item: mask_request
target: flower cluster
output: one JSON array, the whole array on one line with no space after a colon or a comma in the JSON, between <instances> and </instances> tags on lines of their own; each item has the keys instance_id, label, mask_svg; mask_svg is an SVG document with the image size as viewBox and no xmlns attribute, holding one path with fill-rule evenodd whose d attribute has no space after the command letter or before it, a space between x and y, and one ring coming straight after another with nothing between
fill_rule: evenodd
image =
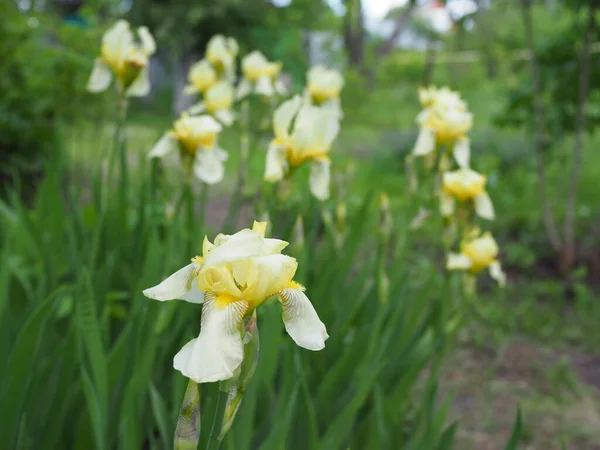
<instances>
[{"instance_id":1,"label":"flower cluster","mask_svg":"<svg viewBox=\"0 0 600 450\"><path fill-rule=\"evenodd\" d=\"M298 264L294 258L280 253L289 243L281 240L265 238L266 222L255 222L252 229L244 229L233 235L218 234L212 243L205 237L201 256L192 258L192 262L173 274L158 285L143 291L147 297L161 301L180 299L193 303L203 303L200 335L185 345L174 357L173 366L187 377L199 383L231 379L244 359L242 336L243 319L248 316L268 298L275 297L281 302L283 321L287 332L299 346L314 351L323 349L328 336L324 325L304 292L304 287L293 280Z\"/></svg>"},{"instance_id":2,"label":"flower cluster","mask_svg":"<svg viewBox=\"0 0 600 450\"><path fill-rule=\"evenodd\" d=\"M236 64L236 59L239 49L235 39L221 35L215 35L208 42L204 58L192 66L188 74L188 84L184 91L189 94L198 94L202 96L202 100L190 108L190 114L208 113L213 116L225 126L231 125L235 119L232 109L234 98L234 88Z\"/></svg>"},{"instance_id":3,"label":"flower cluster","mask_svg":"<svg viewBox=\"0 0 600 450\"><path fill-rule=\"evenodd\" d=\"M467 135L473 124L472 114L468 111L466 103L458 93L444 87L440 89L432 86L419 90L419 98L423 109L417 117L420 130L412 155L416 157L423 156L431 158L436 162L435 168L440 177L440 190L436 193L440 202L440 212L449 228L454 230L457 225L460 232L460 252L448 252L447 265L448 270L463 270L470 274L475 274L485 269L489 269L490 275L502 286L505 282L505 276L497 259L499 250L497 244L489 232L483 233L473 223L473 213L482 219L493 220L495 216L493 204L486 190L487 177L470 168L470 141ZM451 170L453 159L459 168Z\"/></svg>"}]
</instances>

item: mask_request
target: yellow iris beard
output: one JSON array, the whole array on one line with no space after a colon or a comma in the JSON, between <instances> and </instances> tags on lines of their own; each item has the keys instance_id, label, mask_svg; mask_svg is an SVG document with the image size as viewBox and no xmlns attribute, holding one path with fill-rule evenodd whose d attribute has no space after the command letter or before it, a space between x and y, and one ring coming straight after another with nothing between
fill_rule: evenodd
<instances>
[{"instance_id":1,"label":"yellow iris beard","mask_svg":"<svg viewBox=\"0 0 600 450\"><path fill-rule=\"evenodd\" d=\"M229 294L225 293L221 294L215 294L215 306L222 309L227 307L229 304L240 301L247 301L249 304L249 306L247 314L255 309L259 306L265 301L269 298L277 294L283 290L283 289L280 289L270 293L262 299L251 299L250 301L242 296L236 296ZM305 291L305 287L299 283L292 280L287 285L284 289L290 289Z\"/></svg>"},{"instance_id":2,"label":"yellow iris beard","mask_svg":"<svg viewBox=\"0 0 600 450\"><path fill-rule=\"evenodd\" d=\"M286 157L288 162L291 167L296 167L307 161L315 159L329 159L326 151L314 149L315 150L310 149L304 150L296 148L292 145L286 144L280 139L274 139L272 144L280 145L285 147Z\"/></svg>"}]
</instances>

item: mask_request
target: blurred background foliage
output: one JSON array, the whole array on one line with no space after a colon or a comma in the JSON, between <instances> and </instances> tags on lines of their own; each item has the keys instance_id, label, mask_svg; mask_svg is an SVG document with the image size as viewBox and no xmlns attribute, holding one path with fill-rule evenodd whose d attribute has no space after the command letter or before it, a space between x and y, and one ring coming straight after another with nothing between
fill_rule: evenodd
<instances>
[{"instance_id":1,"label":"blurred background foliage","mask_svg":"<svg viewBox=\"0 0 600 450\"><path fill-rule=\"evenodd\" d=\"M181 217L168 222L163 210L172 193L144 156L188 100L180 95L188 67L201 57L207 41L215 32L233 36L240 42L242 55L258 47L271 59L281 60L292 87L302 90L306 68L318 61L342 69L345 73L343 130L334 152L336 196L323 207L333 213L341 200L348 208L346 247L340 252L336 230L322 221L317 206L301 194L274 217L274 236L293 239L293 222L302 214L307 242L290 246L305 271L301 276L332 338L323 354L306 354L284 336L276 304L260 311L261 352L259 369L232 430L221 448L391 448L433 449L486 447L472 436L490 435L491 448L505 448L516 404L505 407L509 422L503 425L498 405L472 407L478 414L491 409L489 422L474 421L453 402L455 367L476 398L493 399L498 387L495 369L514 342L526 339L551 348L550 371L543 357L525 357L540 363L536 377L517 398L525 404L523 438L536 448L557 448L562 439L570 449L587 449L598 440L600 425L585 415L589 427L581 431L568 411L597 400L575 362L582 353L591 369L597 368L600 263L599 140L595 131L600 115L598 29L593 30L582 167L577 182L576 223L577 259L566 274L542 224L534 157L535 101L520 0L479 0L475 11L451 18L449 28L440 32L420 10L442 10L457 2L410 1L389 11L381 34L368 27L364 1L292 0L289 4L259 0L196 1L191 4L173 0L89 0L0 1L0 264L0 403L3 407L0 433L11 448L169 448L185 380L171 369L171 356L197 329L200 311L192 305L158 305L143 298L140 291L185 262ZM489 225L501 247L501 258L511 280L503 293L485 282L474 304L463 304L456 279L443 278L437 222L413 231L409 225L417 210L405 187L404 162L416 139L417 88L432 83L460 90L475 118L472 147L477 170L486 174L498 219ZM567 208L566 182L576 140L578 93L588 2L533 1L533 34L546 122L545 173L553 212L561 222ZM84 89L104 31L118 16L151 28L160 49L153 63L153 93L132 105L128 128L131 179L128 210L111 203L105 211L99 199L104 157L110 144L115 103L111 95L91 95ZM389 193L395 223L384 268L391 281L387 303L382 298L378 275L381 255L378 192ZM207 218L196 238L218 232L233 178L212 190ZM269 131L263 131L253 144L250 186L260 186ZM237 136L232 130L223 135L223 147L231 150L227 171L234 174L238 163ZM474 369L458 357L465 346L479 355ZM485 373L483 393L473 391L478 383L465 374ZM217 393L206 387L203 408L210 411ZM536 421L540 408L545 414L538 422L558 421L549 432ZM572 359L556 364L559 351ZM212 417L203 417L203 429L210 429ZM563 400L547 404L553 395ZM297 182L297 193L307 189Z\"/></svg>"}]
</instances>

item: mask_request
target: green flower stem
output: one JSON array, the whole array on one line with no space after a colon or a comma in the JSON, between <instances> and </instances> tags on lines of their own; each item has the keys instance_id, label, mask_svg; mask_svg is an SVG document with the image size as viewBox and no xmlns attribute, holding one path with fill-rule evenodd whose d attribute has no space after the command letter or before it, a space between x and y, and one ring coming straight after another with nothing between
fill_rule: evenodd
<instances>
[{"instance_id":1,"label":"green flower stem","mask_svg":"<svg viewBox=\"0 0 600 450\"><path fill-rule=\"evenodd\" d=\"M223 226L226 231L231 231L235 225L239 216L239 212L248 175L248 162L250 154L249 135L249 117L250 109L249 100L245 99L241 106L240 123L240 161L238 171L238 175L235 188L230 203L227 216Z\"/></svg>"}]
</instances>

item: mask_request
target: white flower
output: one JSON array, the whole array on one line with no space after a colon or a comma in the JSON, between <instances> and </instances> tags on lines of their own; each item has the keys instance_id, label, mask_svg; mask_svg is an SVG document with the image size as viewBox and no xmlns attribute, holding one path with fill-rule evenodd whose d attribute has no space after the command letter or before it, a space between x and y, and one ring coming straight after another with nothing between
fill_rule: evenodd
<instances>
[{"instance_id":1,"label":"white flower","mask_svg":"<svg viewBox=\"0 0 600 450\"><path fill-rule=\"evenodd\" d=\"M489 196L485 189L487 178L475 171L470 169L458 169L458 170L444 173L442 181L442 190L440 194L441 202L441 212L443 216L448 216L454 213L454 203L455 199L462 202L472 202L478 216L489 220L493 220L495 216L493 205Z\"/></svg>"},{"instance_id":2,"label":"white flower","mask_svg":"<svg viewBox=\"0 0 600 450\"><path fill-rule=\"evenodd\" d=\"M203 93L216 84L218 80L217 72L208 60L204 59L192 65L189 71L188 78L189 83L185 88L185 92L189 94L198 93L198 92Z\"/></svg>"},{"instance_id":3,"label":"white flower","mask_svg":"<svg viewBox=\"0 0 600 450\"><path fill-rule=\"evenodd\" d=\"M468 168L470 156L470 141L465 135L472 128L473 118L471 113L467 111L466 103L460 98L459 94L447 88L438 89L433 86L426 89L420 89L419 94L420 100L424 108L417 117L417 122L420 126L420 131L412 153L417 156L427 155L435 151L437 145L450 145L456 160L460 168Z\"/></svg>"},{"instance_id":4,"label":"white flower","mask_svg":"<svg viewBox=\"0 0 600 450\"><path fill-rule=\"evenodd\" d=\"M184 113L174 124L173 129L165 133L149 153L149 158L163 158L168 155L191 170L200 180L208 184L215 184L222 180L224 173L224 167L223 162L227 160L227 152L218 147L217 143L218 135L223 128L213 117L206 115L191 117Z\"/></svg>"},{"instance_id":5,"label":"white flower","mask_svg":"<svg viewBox=\"0 0 600 450\"><path fill-rule=\"evenodd\" d=\"M155 42L147 27L139 27L138 32L139 42L136 41L128 22L124 20L120 20L105 33L102 39L101 56L96 59L87 87L90 92L101 92L108 88L114 76L117 80L119 90L123 91L128 96L146 96L150 90L150 84L148 68L149 58L156 50Z\"/></svg>"},{"instance_id":6,"label":"white flower","mask_svg":"<svg viewBox=\"0 0 600 450\"><path fill-rule=\"evenodd\" d=\"M206 112L210 113L212 115L224 125L228 126L232 124L234 120L234 115L232 111L232 107L234 98L234 91L232 85L227 81L224 80L217 83L205 92L203 101L193 106L189 110L190 113L195 114Z\"/></svg>"},{"instance_id":7,"label":"white flower","mask_svg":"<svg viewBox=\"0 0 600 450\"><path fill-rule=\"evenodd\" d=\"M208 42L206 50L206 59L211 63L218 73L223 75L227 80L232 81L235 79L235 59L238 53L239 48L236 40L230 37L226 37L222 35L215 35Z\"/></svg>"},{"instance_id":8,"label":"white flower","mask_svg":"<svg viewBox=\"0 0 600 450\"><path fill-rule=\"evenodd\" d=\"M243 360L242 326L244 317L249 315L269 297L276 296L282 304L284 325L288 333L299 346L312 350L322 350L328 336L324 325L304 292L304 288L293 280L297 265L296 259L280 253L289 243L276 239L265 239L266 223L255 223L252 230L245 229L233 235L218 235L212 244L206 237L203 246L203 256L194 258L190 264L169 277L158 285L143 292L147 297L162 301L180 298L197 303L200 298L200 292L204 292L200 335L185 345L174 358L174 368L198 383L230 379ZM198 289L197 294L191 295L195 284Z\"/></svg>"},{"instance_id":9,"label":"white flower","mask_svg":"<svg viewBox=\"0 0 600 450\"><path fill-rule=\"evenodd\" d=\"M281 63L277 62L269 62L265 56L259 51L255 50L243 58L242 63L242 70L244 77L238 85L236 96L239 99L243 98L252 93L268 97L270 97L276 94L285 95L287 91L278 76L281 70Z\"/></svg>"},{"instance_id":10,"label":"white flower","mask_svg":"<svg viewBox=\"0 0 600 450\"><path fill-rule=\"evenodd\" d=\"M327 68L321 65L316 65L307 71L307 87L305 93L310 102L328 108L340 117L343 117L340 100L340 93L345 81L342 76L338 71Z\"/></svg>"},{"instance_id":11,"label":"white flower","mask_svg":"<svg viewBox=\"0 0 600 450\"><path fill-rule=\"evenodd\" d=\"M491 277L495 279L501 286L505 286L506 277L497 258L499 250L496 242L490 233L485 233L480 236L478 230L474 230L474 232L463 241L461 245L461 252L449 254L447 262L447 270L464 270L474 274L488 268Z\"/></svg>"},{"instance_id":12,"label":"white flower","mask_svg":"<svg viewBox=\"0 0 600 450\"><path fill-rule=\"evenodd\" d=\"M330 162L328 154L332 144L340 129L339 117L327 108L304 104L300 96L296 96L281 105L274 113L273 123L275 139L271 142L267 154L264 179L272 183L283 179L290 169L307 162L312 164L309 182L311 191L315 197L323 200L329 198L330 172Z\"/></svg>"}]
</instances>

